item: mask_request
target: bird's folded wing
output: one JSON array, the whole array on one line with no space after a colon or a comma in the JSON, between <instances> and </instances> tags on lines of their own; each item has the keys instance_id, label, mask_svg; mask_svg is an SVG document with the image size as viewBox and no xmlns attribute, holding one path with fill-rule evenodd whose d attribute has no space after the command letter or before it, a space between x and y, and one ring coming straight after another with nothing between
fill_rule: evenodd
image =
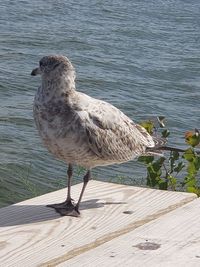
<instances>
[{"instance_id":1,"label":"bird's folded wing","mask_svg":"<svg viewBox=\"0 0 200 267\"><path fill-rule=\"evenodd\" d=\"M145 129L131 121L128 117L119 110L113 106L100 100L97 104L82 113L85 117L84 122L85 133L86 133L88 144L91 150L99 157L105 160L109 160L124 161L129 160L135 157L144 153L147 147L155 146L151 136L147 133Z\"/></svg>"}]
</instances>

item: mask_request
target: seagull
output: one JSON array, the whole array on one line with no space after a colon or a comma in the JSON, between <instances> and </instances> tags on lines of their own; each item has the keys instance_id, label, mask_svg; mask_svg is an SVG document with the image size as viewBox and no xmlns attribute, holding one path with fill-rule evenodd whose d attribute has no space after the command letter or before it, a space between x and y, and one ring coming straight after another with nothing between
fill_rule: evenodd
<instances>
[{"instance_id":1,"label":"seagull","mask_svg":"<svg viewBox=\"0 0 200 267\"><path fill-rule=\"evenodd\" d=\"M40 74L42 81L35 95L33 107L33 114L36 126L43 143L54 156L68 164L67 177L68 175L67 190L67 196L65 201L61 203L48 205L48 207L54 208L60 215L65 216L65 215L78 217L80 214L79 207L86 187L91 177L91 169L97 166L103 166L113 164L118 164L129 161L139 156L144 155L157 153L157 148L163 144L162 138L154 137L149 134L143 127L135 123L119 109L107 102L93 98L83 93L76 90L75 83L75 70L71 62L67 57L60 55L44 56L39 62L39 66L30 73L33 76ZM71 182L74 165L81 166L86 169L86 173L83 178L83 186L78 200L76 204L71 197Z\"/></svg>"}]
</instances>

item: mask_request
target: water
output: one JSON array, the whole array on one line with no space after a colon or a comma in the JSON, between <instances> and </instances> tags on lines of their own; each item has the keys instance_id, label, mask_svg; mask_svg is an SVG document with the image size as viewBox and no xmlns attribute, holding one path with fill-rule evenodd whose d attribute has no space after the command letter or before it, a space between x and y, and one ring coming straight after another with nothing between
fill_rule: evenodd
<instances>
[{"instance_id":1,"label":"water","mask_svg":"<svg viewBox=\"0 0 200 267\"><path fill-rule=\"evenodd\" d=\"M67 55L73 63L77 72L77 89L90 95L110 102L122 110L133 119L137 121L157 115L165 115L168 119L168 126L172 133L173 138L171 142L180 146L184 143L183 136L184 131L198 127L200 122L199 114L200 108L200 77L199 73L200 59L200 19L199 15L200 5L199 0L150 0L136 1L128 0L102 1L94 0L74 1L70 0L66 1L41 0L31 1L1 1L0 10L1 35L0 40L0 104L1 108L0 123L0 207L32 196L56 189L65 185L66 169L65 164L53 158L42 145L34 125L32 114L32 105L34 94L40 82L39 78L30 77L31 70L37 66L39 60L42 56L55 53ZM94 170L94 176L101 180L111 179L115 182L119 179L117 175L128 176L134 178L137 184L145 183L144 167L135 161L127 163ZM80 182L81 178L77 171L74 183Z\"/></svg>"}]
</instances>

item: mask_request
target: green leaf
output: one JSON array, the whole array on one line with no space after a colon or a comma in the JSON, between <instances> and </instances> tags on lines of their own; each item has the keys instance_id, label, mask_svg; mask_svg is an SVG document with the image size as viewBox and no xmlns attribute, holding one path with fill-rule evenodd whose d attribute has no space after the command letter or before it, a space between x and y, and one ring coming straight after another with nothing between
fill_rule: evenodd
<instances>
[{"instance_id":1,"label":"green leaf","mask_svg":"<svg viewBox=\"0 0 200 267\"><path fill-rule=\"evenodd\" d=\"M160 170L156 171L155 172L154 168L152 164L149 164L147 168L148 176L148 186L150 183L150 186L154 187L159 184L158 183L158 182L160 179L161 174L162 174Z\"/></svg>"},{"instance_id":2,"label":"green leaf","mask_svg":"<svg viewBox=\"0 0 200 267\"><path fill-rule=\"evenodd\" d=\"M151 178L156 179L157 178L157 174L154 169L152 165L149 165L147 168L148 173Z\"/></svg>"},{"instance_id":3,"label":"green leaf","mask_svg":"<svg viewBox=\"0 0 200 267\"><path fill-rule=\"evenodd\" d=\"M188 166L187 170L189 175L195 175L197 171L196 172L196 168L194 162L190 162L190 164Z\"/></svg>"},{"instance_id":4,"label":"green leaf","mask_svg":"<svg viewBox=\"0 0 200 267\"><path fill-rule=\"evenodd\" d=\"M197 146L200 142L200 134L199 130L195 129L195 131L190 131L185 133L185 139L186 143L192 146L193 147Z\"/></svg>"},{"instance_id":5,"label":"green leaf","mask_svg":"<svg viewBox=\"0 0 200 267\"><path fill-rule=\"evenodd\" d=\"M182 162L179 162L178 164L174 169L175 172L179 173L185 166L186 165Z\"/></svg>"},{"instance_id":6,"label":"green leaf","mask_svg":"<svg viewBox=\"0 0 200 267\"><path fill-rule=\"evenodd\" d=\"M169 130L167 129L166 129L162 131L162 136L163 138L167 138L170 134Z\"/></svg>"},{"instance_id":7,"label":"green leaf","mask_svg":"<svg viewBox=\"0 0 200 267\"><path fill-rule=\"evenodd\" d=\"M176 190L177 180L174 176L170 175L169 174L167 178L168 180L168 184L170 188L171 186L171 189L175 191Z\"/></svg>"},{"instance_id":8,"label":"green leaf","mask_svg":"<svg viewBox=\"0 0 200 267\"><path fill-rule=\"evenodd\" d=\"M183 158L190 162L193 161L193 160L195 156L194 149L192 148L190 148L186 150L183 155Z\"/></svg>"},{"instance_id":9,"label":"green leaf","mask_svg":"<svg viewBox=\"0 0 200 267\"><path fill-rule=\"evenodd\" d=\"M171 154L171 158L172 156L173 160L178 160L179 158L179 152L175 151L172 151Z\"/></svg>"},{"instance_id":10,"label":"green leaf","mask_svg":"<svg viewBox=\"0 0 200 267\"><path fill-rule=\"evenodd\" d=\"M148 165L150 163L154 160L154 156L140 156L138 159L139 162L142 162Z\"/></svg>"},{"instance_id":11,"label":"green leaf","mask_svg":"<svg viewBox=\"0 0 200 267\"><path fill-rule=\"evenodd\" d=\"M159 189L163 190L167 190L168 188L168 182L163 180L160 180L159 183Z\"/></svg>"},{"instance_id":12,"label":"green leaf","mask_svg":"<svg viewBox=\"0 0 200 267\"><path fill-rule=\"evenodd\" d=\"M197 187L188 187L186 188L187 192L188 192L197 194L198 198L200 195L200 188L199 187L195 188Z\"/></svg>"},{"instance_id":13,"label":"green leaf","mask_svg":"<svg viewBox=\"0 0 200 267\"><path fill-rule=\"evenodd\" d=\"M174 176L170 175L169 174L168 178L170 182L171 185L176 185L177 181L177 180Z\"/></svg>"},{"instance_id":14,"label":"green leaf","mask_svg":"<svg viewBox=\"0 0 200 267\"><path fill-rule=\"evenodd\" d=\"M152 177L153 175L150 176L149 174L147 177L147 185L151 187L155 187L157 185L156 174L155 177Z\"/></svg>"},{"instance_id":15,"label":"green leaf","mask_svg":"<svg viewBox=\"0 0 200 267\"><path fill-rule=\"evenodd\" d=\"M161 169L163 164L165 160L165 158L164 157L160 157L157 161L153 162L152 165L154 171L157 172Z\"/></svg>"},{"instance_id":16,"label":"green leaf","mask_svg":"<svg viewBox=\"0 0 200 267\"><path fill-rule=\"evenodd\" d=\"M189 179L185 181L186 186L189 187L195 187L196 185L196 180L193 176L192 178L186 177L188 178L189 178Z\"/></svg>"},{"instance_id":17,"label":"green leaf","mask_svg":"<svg viewBox=\"0 0 200 267\"><path fill-rule=\"evenodd\" d=\"M200 157L198 156L195 157L193 162L196 170L197 172L200 168Z\"/></svg>"},{"instance_id":18,"label":"green leaf","mask_svg":"<svg viewBox=\"0 0 200 267\"><path fill-rule=\"evenodd\" d=\"M153 134L154 124L152 121L148 120L149 121L144 121L139 124L146 129L149 134Z\"/></svg>"},{"instance_id":19,"label":"green leaf","mask_svg":"<svg viewBox=\"0 0 200 267\"><path fill-rule=\"evenodd\" d=\"M158 162L157 161L153 163L152 166L154 171L157 172L161 169L162 165Z\"/></svg>"}]
</instances>

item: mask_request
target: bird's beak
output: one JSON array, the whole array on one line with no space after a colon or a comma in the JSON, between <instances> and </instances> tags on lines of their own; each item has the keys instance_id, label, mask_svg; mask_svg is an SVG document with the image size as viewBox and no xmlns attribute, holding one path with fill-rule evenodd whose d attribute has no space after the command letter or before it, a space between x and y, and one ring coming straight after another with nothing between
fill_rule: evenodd
<instances>
[{"instance_id":1,"label":"bird's beak","mask_svg":"<svg viewBox=\"0 0 200 267\"><path fill-rule=\"evenodd\" d=\"M32 76L37 76L35 75L41 74L41 71L39 67L34 69L33 69L31 73Z\"/></svg>"}]
</instances>

